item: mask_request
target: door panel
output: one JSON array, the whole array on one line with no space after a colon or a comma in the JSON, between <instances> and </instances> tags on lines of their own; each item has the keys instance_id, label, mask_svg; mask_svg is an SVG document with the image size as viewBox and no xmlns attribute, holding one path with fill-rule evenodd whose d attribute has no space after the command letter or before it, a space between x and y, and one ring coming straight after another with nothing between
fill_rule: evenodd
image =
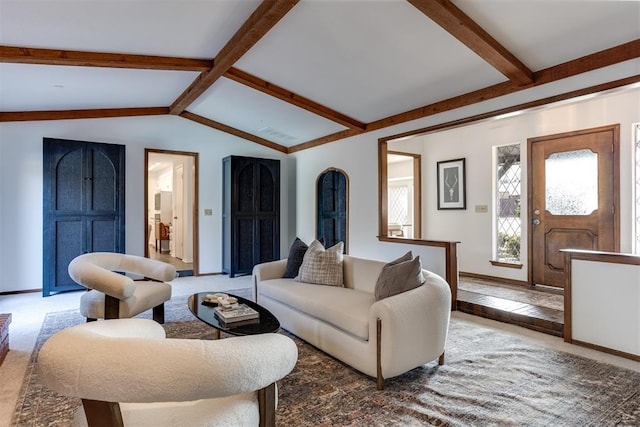
<instances>
[{"instance_id":1,"label":"door panel","mask_svg":"<svg viewBox=\"0 0 640 427\"><path fill-rule=\"evenodd\" d=\"M326 247L331 247L340 241L344 241L344 252L347 253L348 246L347 225L348 187L346 175L342 171L336 170L330 170L325 172L318 178L317 187L317 228L316 232L317 238L324 238Z\"/></svg>"},{"instance_id":2,"label":"door panel","mask_svg":"<svg viewBox=\"0 0 640 427\"><path fill-rule=\"evenodd\" d=\"M619 221L616 213L619 196L618 159L619 125L529 139L529 146L530 272L531 283L560 287L564 287L564 256L561 249L576 249L610 251L619 251Z\"/></svg>"},{"instance_id":3,"label":"door panel","mask_svg":"<svg viewBox=\"0 0 640 427\"><path fill-rule=\"evenodd\" d=\"M89 150L90 161L92 161L91 175L92 177L89 181L92 188L88 194L91 196L91 205L90 210L95 211L114 211L117 206L117 197L116 199L117 190L116 185L118 181L115 175L115 171L113 161L107 157L104 153L98 150Z\"/></svg>"},{"instance_id":4,"label":"door panel","mask_svg":"<svg viewBox=\"0 0 640 427\"><path fill-rule=\"evenodd\" d=\"M125 151L122 145L105 144L44 138L43 145L43 297L52 293L83 288L73 282L67 272L68 265L72 259L83 253L99 251L124 252L125 237L124 230L124 173Z\"/></svg>"}]
</instances>

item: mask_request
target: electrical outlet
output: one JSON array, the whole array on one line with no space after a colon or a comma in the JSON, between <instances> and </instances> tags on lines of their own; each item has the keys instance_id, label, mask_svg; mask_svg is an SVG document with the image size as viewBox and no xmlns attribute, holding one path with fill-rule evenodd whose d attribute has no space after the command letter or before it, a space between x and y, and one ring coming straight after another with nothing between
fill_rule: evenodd
<instances>
[{"instance_id":1,"label":"electrical outlet","mask_svg":"<svg viewBox=\"0 0 640 427\"><path fill-rule=\"evenodd\" d=\"M204 209L204 215L207 216L212 216L212 209Z\"/></svg>"},{"instance_id":2,"label":"electrical outlet","mask_svg":"<svg viewBox=\"0 0 640 427\"><path fill-rule=\"evenodd\" d=\"M475 205L475 212L478 213L487 213L488 211L488 205Z\"/></svg>"}]
</instances>

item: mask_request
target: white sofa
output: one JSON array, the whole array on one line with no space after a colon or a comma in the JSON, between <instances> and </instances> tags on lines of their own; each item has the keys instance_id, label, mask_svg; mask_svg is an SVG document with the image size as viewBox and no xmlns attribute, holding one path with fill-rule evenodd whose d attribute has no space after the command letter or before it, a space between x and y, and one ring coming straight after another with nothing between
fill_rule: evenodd
<instances>
[{"instance_id":1,"label":"white sofa","mask_svg":"<svg viewBox=\"0 0 640 427\"><path fill-rule=\"evenodd\" d=\"M443 278L431 272L424 270L425 283L417 288L377 301L374 296L376 282L385 263L346 255L343 259L344 287L328 286L298 282L293 279L282 278L286 269L287 259L256 265L253 270L253 290L255 300L274 314L279 320L283 328L343 362L368 375L377 378L377 389L384 388L384 379L396 376L436 359L442 364L450 317L451 295L449 286Z\"/></svg>"}]
</instances>

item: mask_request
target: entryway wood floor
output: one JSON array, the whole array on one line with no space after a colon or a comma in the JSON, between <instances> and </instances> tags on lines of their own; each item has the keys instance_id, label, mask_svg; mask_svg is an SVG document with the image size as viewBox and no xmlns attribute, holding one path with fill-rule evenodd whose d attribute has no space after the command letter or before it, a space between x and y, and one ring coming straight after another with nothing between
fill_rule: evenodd
<instances>
[{"instance_id":1,"label":"entryway wood floor","mask_svg":"<svg viewBox=\"0 0 640 427\"><path fill-rule=\"evenodd\" d=\"M562 337L564 325L564 299L562 290L558 290L544 287L529 288L529 287L461 275L459 279L457 305L458 310L467 313L520 326L556 336Z\"/></svg>"}]
</instances>

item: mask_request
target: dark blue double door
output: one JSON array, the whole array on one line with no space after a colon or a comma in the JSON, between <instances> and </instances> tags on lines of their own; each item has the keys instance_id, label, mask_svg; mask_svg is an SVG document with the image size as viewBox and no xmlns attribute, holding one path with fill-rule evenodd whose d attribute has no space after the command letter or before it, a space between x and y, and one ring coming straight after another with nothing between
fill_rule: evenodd
<instances>
[{"instance_id":1,"label":"dark blue double door","mask_svg":"<svg viewBox=\"0 0 640 427\"><path fill-rule=\"evenodd\" d=\"M72 290L81 289L69 276L67 270L69 262L78 255L89 252L124 252L125 246L124 210L125 190L125 146L119 145L45 138L43 144L43 296L48 296L52 293Z\"/></svg>"}]
</instances>

